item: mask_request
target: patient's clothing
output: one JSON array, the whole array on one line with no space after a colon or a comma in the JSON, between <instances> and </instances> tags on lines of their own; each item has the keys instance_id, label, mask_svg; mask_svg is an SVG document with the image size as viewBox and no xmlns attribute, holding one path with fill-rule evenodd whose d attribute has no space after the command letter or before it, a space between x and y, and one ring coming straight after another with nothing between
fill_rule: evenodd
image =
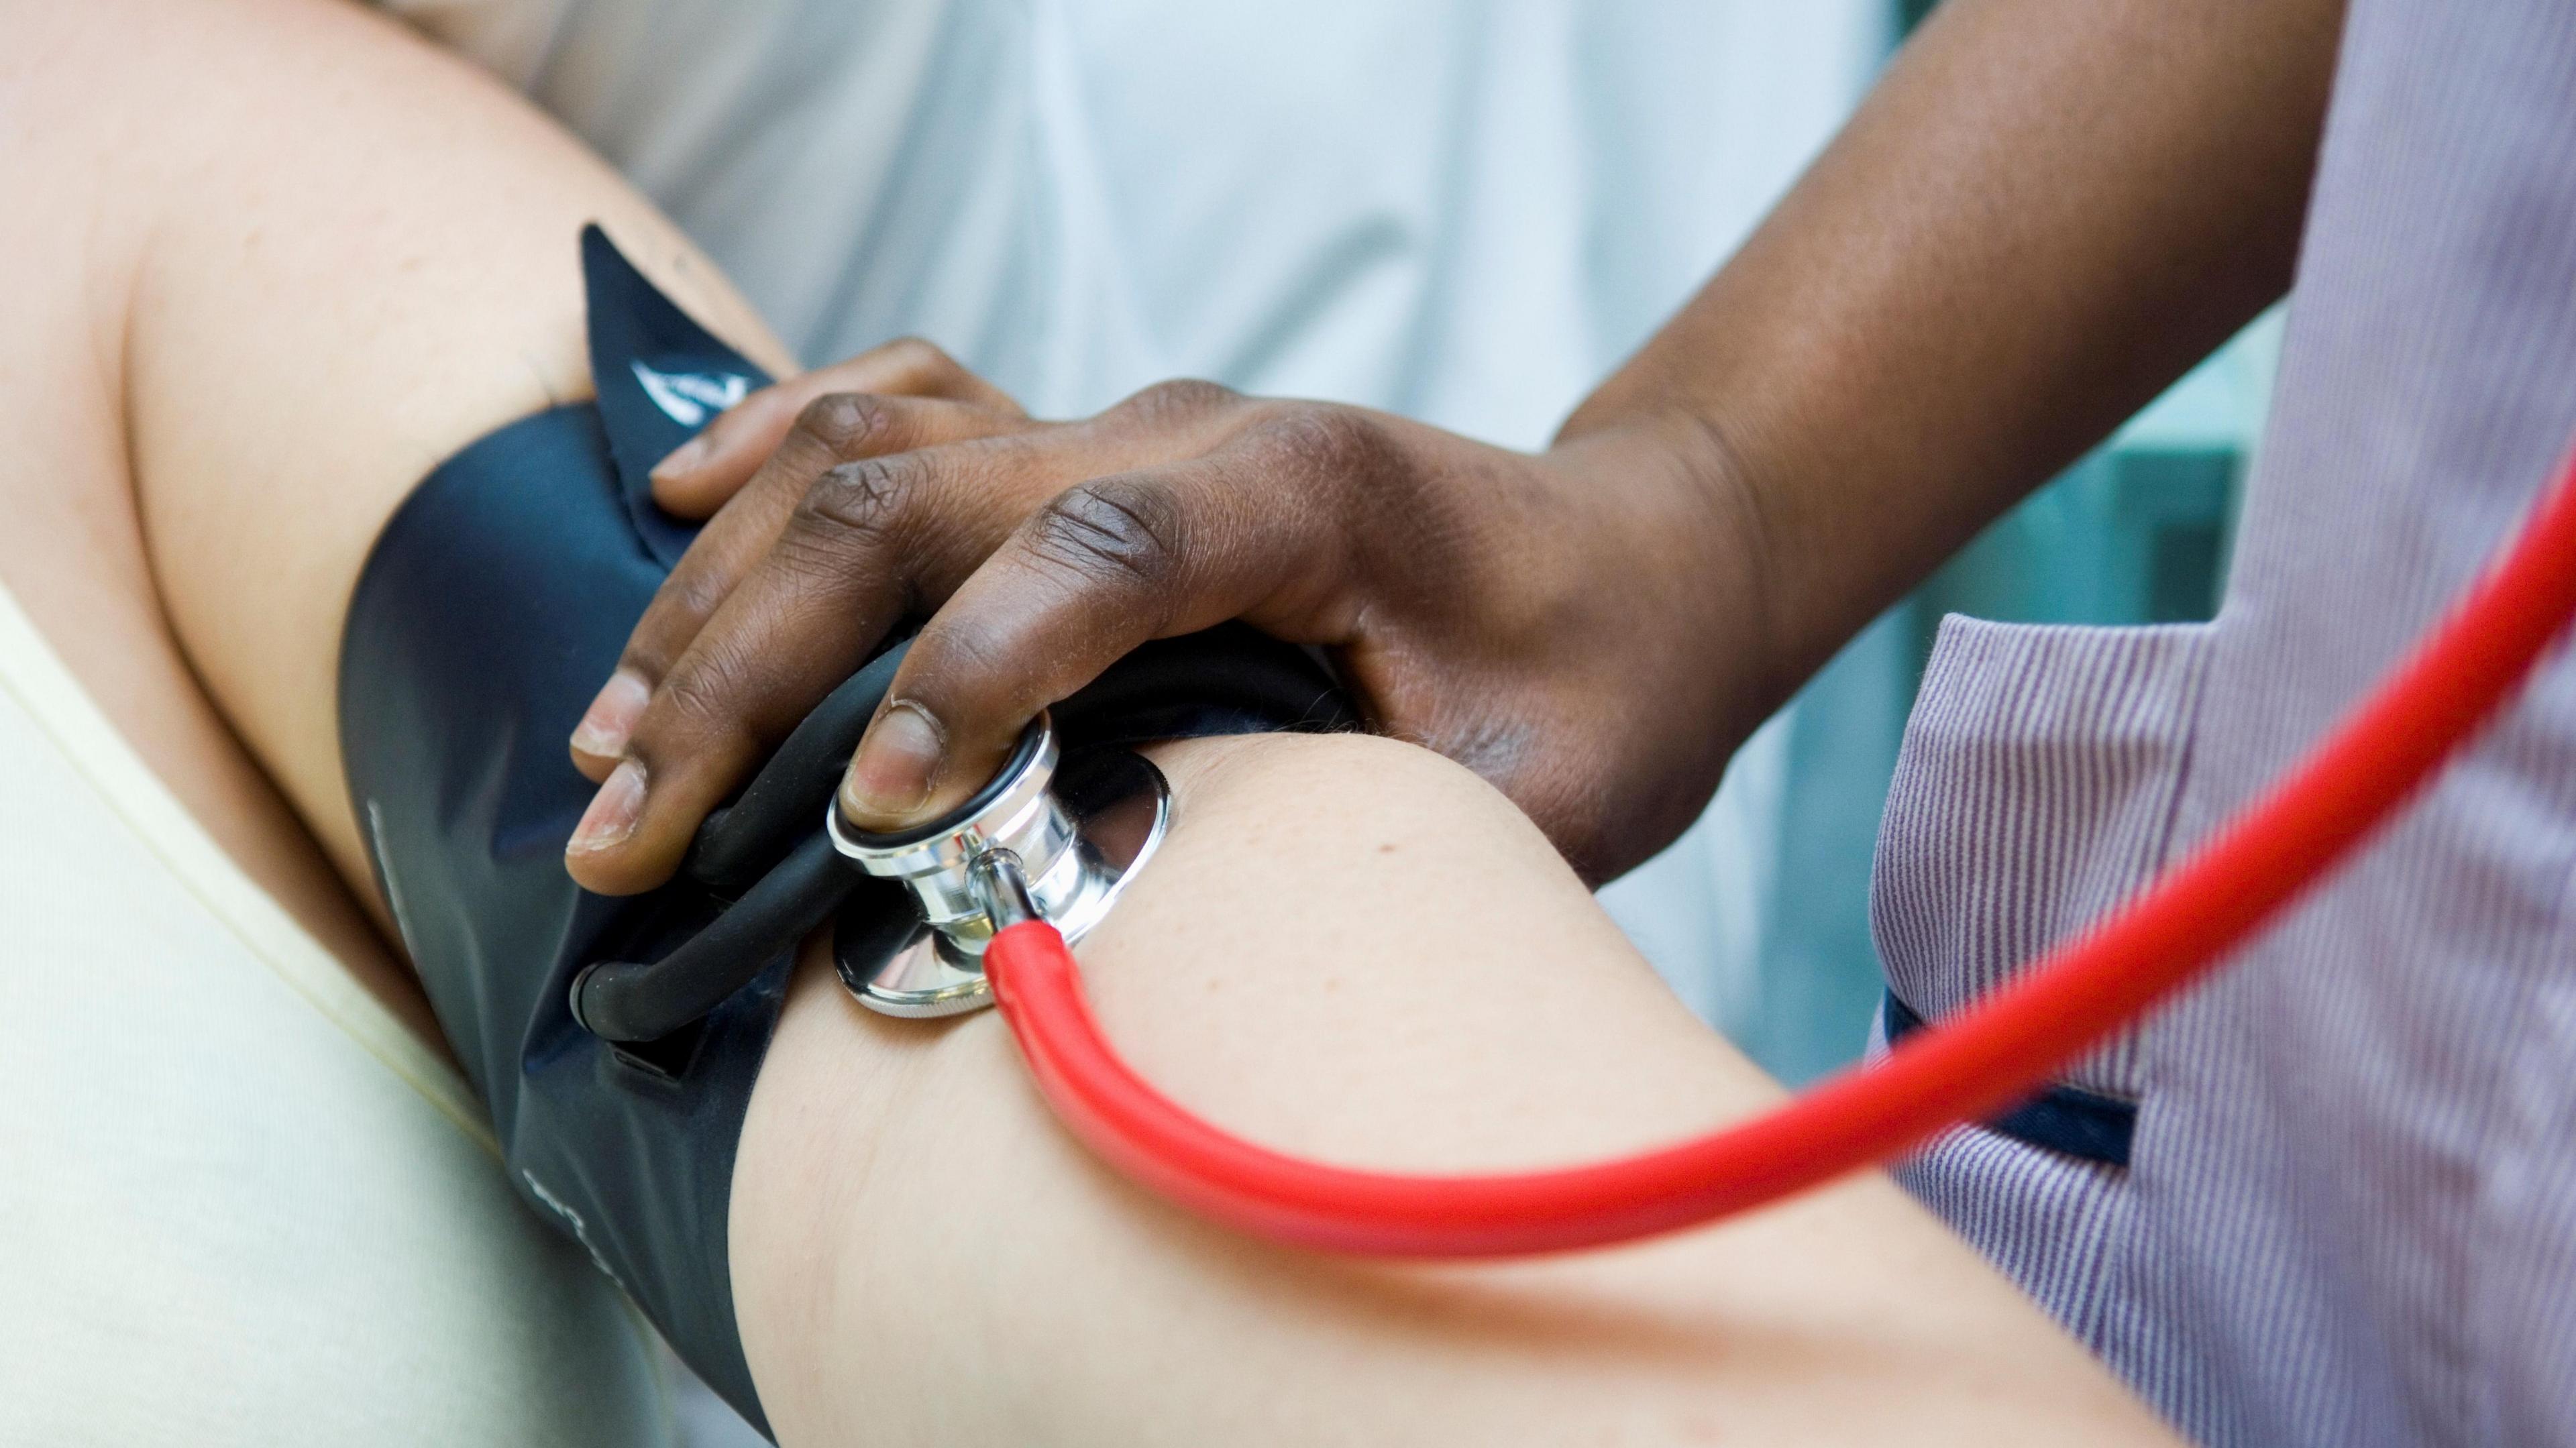
<instances>
[{"instance_id":1,"label":"patient's clothing","mask_svg":"<svg viewBox=\"0 0 2576 1448\"><path fill-rule=\"evenodd\" d=\"M272 1445L653 1444L672 1438L646 1330L576 1246L550 1230L509 1192L482 1110L454 1069L419 1041L236 865L120 738L6 594L0 593L0 1069L0 1443L15 1445Z\"/></svg>"},{"instance_id":2,"label":"patient's clothing","mask_svg":"<svg viewBox=\"0 0 2576 1448\"><path fill-rule=\"evenodd\" d=\"M2561 648L2501 719L2356 860L2203 987L2083 1062L2074 1084L2136 1105L2125 1171L1983 1128L1951 1132L1901 1174L2188 1434L2229 1445L2576 1444L2576 662ZM2576 434L2576 10L2557 0L2353 0L2311 207L2272 418L2247 499L2224 608L2210 625L2121 629L1945 623L1909 730L1881 841L1875 926L1895 994L1925 1017L1948 1015L2138 888L2266 786L2384 674L2513 533Z\"/></svg>"}]
</instances>

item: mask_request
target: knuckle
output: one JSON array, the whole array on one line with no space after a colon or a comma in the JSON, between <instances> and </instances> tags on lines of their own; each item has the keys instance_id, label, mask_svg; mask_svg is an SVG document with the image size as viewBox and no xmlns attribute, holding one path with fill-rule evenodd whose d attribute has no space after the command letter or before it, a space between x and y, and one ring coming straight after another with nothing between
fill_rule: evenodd
<instances>
[{"instance_id":1,"label":"knuckle","mask_svg":"<svg viewBox=\"0 0 2576 1448\"><path fill-rule=\"evenodd\" d=\"M1263 446L1305 471L1339 477L1371 476L1385 469L1397 447L1379 420L1355 409L1325 404L1287 404L1267 419L1257 431Z\"/></svg>"},{"instance_id":2,"label":"knuckle","mask_svg":"<svg viewBox=\"0 0 2576 1448\"><path fill-rule=\"evenodd\" d=\"M657 754L693 757L734 752L750 740L741 703L749 683L737 661L721 650L704 654L666 679L657 697L662 727L649 732L640 728L632 746L652 767L667 762Z\"/></svg>"},{"instance_id":3,"label":"knuckle","mask_svg":"<svg viewBox=\"0 0 2576 1448\"><path fill-rule=\"evenodd\" d=\"M966 370L937 344L917 335L908 335L884 344L879 353L890 363L907 374L924 378L962 374Z\"/></svg>"},{"instance_id":4,"label":"knuckle","mask_svg":"<svg viewBox=\"0 0 2576 1448\"><path fill-rule=\"evenodd\" d=\"M657 601L669 608L676 618L691 623L702 623L713 616L731 594L728 580L717 576L712 569L678 569L665 581Z\"/></svg>"},{"instance_id":5,"label":"knuckle","mask_svg":"<svg viewBox=\"0 0 2576 1448\"><path fill-rule=\"evenodd\" d=\"M837 392L816 397L801 410L796 425L797 431L830 456L845 458L890 450L901 424L897 412L881 398L865 393Z\"/></svg>"},{"instance_id":6,"label":"knuckle","mask_svg":"<svg viewBox=\"0 0 2576 1448\"><path fill-rule=\"evenodd\" d=\"M1184 558L1184 515L1178 500L1168 488L1126 479L1104 479L1065 491L1049 501L1037 515L1031 540L1040 558L1091 579L1121 582L1149 593L1167 590L1178 578Z\"/></svg>"},{"instance_id":7,"label":"knuckle","mask_svg":"<svg viewBox=\"0 0 2576 1448\"><path fill-rule=\"evenodd\" d=\"M888 534L900 514L906 490L905 470L884 459L871 458L843 463L826 470L809 489L799 508L794 534L827 534L872 539Z\"/></svg>"},{"instance_id":8,"label":"knuckle","mask_svg":"<svg viewBox=\"0 0 2576 1448\"><path fill-rule=\"evenodd\" d=\"M1013 649L1017 636L1006 623L982 612L966 610L941 618L934 627L925 629L915 651L922 661L915 684L915 693L952 706L958 694L974 691L979 683L988 689L1026 676L1029 672L1014 656ZM934 708L933 712L955 723L956 708Z\"/></svg>"},{"instance_id":9,"label":"knuckle","mask_svg":"<svg viewBox=\"0 0 2576 1448\"><path fill-rule=\"evenodd\" d=\"M1198 379L1172 379L1150 385L1121 402L1115 410L1127 419L1147 428L1183 424L1202 419L1235 403L1240 395L1220 384Z\"/></svg>"}]
</instances>

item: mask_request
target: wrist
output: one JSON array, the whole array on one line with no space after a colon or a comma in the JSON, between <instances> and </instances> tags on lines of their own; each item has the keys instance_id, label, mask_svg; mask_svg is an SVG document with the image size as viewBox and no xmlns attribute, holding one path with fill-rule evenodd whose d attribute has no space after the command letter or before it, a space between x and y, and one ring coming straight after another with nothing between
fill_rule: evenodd
<instances>
[{"instance_id":1,"label":"wrist","mask_svg":"<svg viewBox=\"0 0 2576 1448\"><path fill-rule=\"evenodd\" d=\"M1696 702L1696 725L1723 740L1726 755L1779 706L1797 682L1783 671L1774 620L1781 616L1781 561L1775 511L1766 507L1760 469L1723 423L1706 410L1679 405L1624 409L1586 404L1562 429L1546 455L1551 465L1578 479L1583 503L1604 515L1607 555L1593 560L1594 578L1623 580L1637 591L1632 618L1666 620L1681 649L1677 662L1712 685Z\"/></svg>"}]
</instances>

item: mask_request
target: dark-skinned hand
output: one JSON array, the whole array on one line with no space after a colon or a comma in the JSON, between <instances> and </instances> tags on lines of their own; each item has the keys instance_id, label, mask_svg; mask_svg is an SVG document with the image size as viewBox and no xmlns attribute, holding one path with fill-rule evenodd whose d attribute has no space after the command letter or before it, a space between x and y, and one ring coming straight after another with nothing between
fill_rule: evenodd
<instances>
[{"instance_id":1,"label":"dark-skinned hand","mask_svg":"<svg viewBox=\"0 0 2576 1448\"><path fill-rule=\"evenodd\" d=\"M678 514L713 517L637 626L618 670L572 740L575 761L603 787L566 856L579 882L603 893L637 892L668 878L699 824L815 704L907 620L927 619L843 782L843 807L861 824L894 829L952 808L991 775L1029 720L1143 642L1240 618L1281 638L1328 648L1373 727L1457 758L1515 799L1589 878L1614 874L1678 834L1704 803L1742 726L1726 716L1744 687L1717 663L1750 622L1742 507L1713 448L1692 432L1602 429L1532 456L1353 406L1248 398L1207 383L1162 383L1084 421L1040 424L927 344L904 342L753 394L655 472L656 498Z\"/></svg>"}]
</instances>

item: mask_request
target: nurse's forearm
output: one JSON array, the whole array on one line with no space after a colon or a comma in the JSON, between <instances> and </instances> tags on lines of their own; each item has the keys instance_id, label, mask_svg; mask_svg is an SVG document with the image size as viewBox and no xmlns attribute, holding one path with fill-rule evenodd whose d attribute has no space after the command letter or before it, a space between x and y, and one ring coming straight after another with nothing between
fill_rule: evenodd
<instances>
[{"instance_id":1,"label":"nurse's forearm","mask_svg":"<svg viewBox=\"0 0 2576 1448\"><path fill-rule=\"evenodd\" d=\"M1847 129L1705 291L1568 421L1567 439L1642 425L1678 439L1759 533L1767 649L1746 714L1757 719L1859 627L2004 508L2072 460L2285 290L2291 276L2340 28L2341 0L1949 0L1908 46Z\"/></svg>"}]
</instances>

